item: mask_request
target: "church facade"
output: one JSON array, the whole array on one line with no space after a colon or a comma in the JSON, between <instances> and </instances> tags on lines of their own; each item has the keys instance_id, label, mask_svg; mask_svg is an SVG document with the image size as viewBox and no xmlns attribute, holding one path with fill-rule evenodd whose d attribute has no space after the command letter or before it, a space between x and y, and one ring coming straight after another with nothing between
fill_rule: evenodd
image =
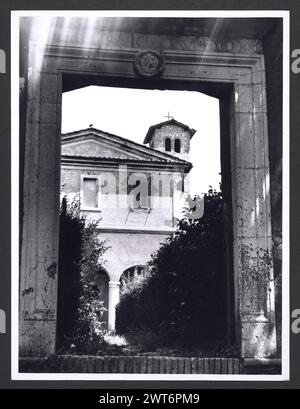
<instances>
[{"instance_id":1,"label":"church facade","mask_svg":"<svg viewBox=\"0 0 300 409\"><path fill-rule=\"evenodd\" d=\"M104 256L106 261L103 269L106 273L99 278L104 304L108 311L104 318L107 322L108 330L115 330L115 307L119 301L120 289L120 280L126 272L142 269L158 249L161 243L174 232L178 218L182 217L183 208L188 189L188 175L192 166L189 160L190 140L196 131L175 120L175 118L150 127L142 145L138 143L91 127L62 135L61 172L61 197L67 197L68 203L79 199L81 211L85 213L88 220L97 220L99 230L99 240L107 240L108 248Z\"/></svg>"}]
</instances>

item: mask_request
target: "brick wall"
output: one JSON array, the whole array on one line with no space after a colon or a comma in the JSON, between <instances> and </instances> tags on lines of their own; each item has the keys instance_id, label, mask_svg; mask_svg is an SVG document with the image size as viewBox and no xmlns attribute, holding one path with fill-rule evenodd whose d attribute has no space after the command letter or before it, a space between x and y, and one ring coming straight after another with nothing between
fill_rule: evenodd
<instances>
[{"instance_id":1,"label":"brick wall","mask_svg":"<svg viewBox=\"0 0 300 409\"><path fill-rule=\"evenodd\" d=\"M63 356L54 356L44 359L36 358L22 358L20 361L20 372L46 372L85 373L102 373L157 374L243 374L243 369L242 360L235 358L198 358L146 356L96 356L79 356L65 355Z\"/></svg>"}]
</instances>

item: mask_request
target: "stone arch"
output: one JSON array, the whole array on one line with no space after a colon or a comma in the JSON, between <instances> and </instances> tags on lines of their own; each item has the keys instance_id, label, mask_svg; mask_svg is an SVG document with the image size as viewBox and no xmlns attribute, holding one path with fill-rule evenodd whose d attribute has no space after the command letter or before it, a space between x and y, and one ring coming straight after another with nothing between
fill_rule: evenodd
<instances>
[{"instance_id":1,"label":"stone arch","mask_svg":"<svg viewBox=\"0 0 300 409\"><path fill-rule=\"evenodd\" d=\"M84 30L69 29L67 38L62 38L60 32L54 29L54 37L44 44L40 44L38 36L30 38L28 50L28 88L24 170L23 236L20 275L20 354L28 353L46 355L54 352L55 342L57 299L59 187L60 183L60 147L61 95L63 88L63 76L88 75L103 82L118 84L133 84L137 88L160 88L198 90L220 98L223 123L221 133L228 155L226 172L230 181L227 193L228 205L232 210L233 229L230 246L233 253L233 260L229 268L233 273L235 325L242 358L267 358L276 355L275 306L272 255L271 211L270 206L269 149L264 56L258 43L257 48L253 41L240 38L232 41L229 49L225 42L219 47L209 39L200 36L195 43L194 36L187 36L184 41L195 46L186 49L181 41L176 41L171 49L162 36L157 35L155 44L162 50L166 62L164 71L156 82L138 78L134 70L134 60L142 45L151 44L151 35L141 34L138 42L135 33L115 33L111 43L106 41L106 36L90 35L92 43L87 47L83 40ZM271 257L270 265L258 270L258 248L262 256L267 252ZM109 288L118 289L119 283L110 281ZM129 41L119 47L125 37ZM195 44L204 49L196 48Z\"/></svg>"},{"instance_id":2,"label":"stone arch","mask_svg":"<svg viewBox=\"0 0 300 409\"><path fill-rule=\"evenodd\" d=\"M136 264L138 265L133 265L129 267L124 270L120 277L120 295L122 295L123 286L134 278L143 273L146 267L147 266L140 264Z\"/></svg>"},{"instance_id":3,"label":"stone arch","mask_svg":"<svg viewBox=\"0 0 300 409\"><path fill-rule=\"evenodd\" d=\"M96 284L101 296L101 301L103 301L103 305L106 310L103 315L102 320L105 324L105 326L106 330L108 327L108 313L109 293L109 282L110 280L108 271L102 266L100 268L98 277L96 280Z\"/></svg>"}]
</instances>

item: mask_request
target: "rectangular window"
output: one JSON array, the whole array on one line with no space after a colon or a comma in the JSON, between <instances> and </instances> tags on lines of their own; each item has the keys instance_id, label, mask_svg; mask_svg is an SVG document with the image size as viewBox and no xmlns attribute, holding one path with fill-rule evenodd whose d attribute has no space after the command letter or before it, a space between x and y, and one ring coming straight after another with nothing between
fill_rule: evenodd
<instances>
[{"instance_id":1,"label":"rectangular window","mask_svg":"<svg viewBox=\"0 0 300 409\"><path fill-rule=\"evenodd\" d=\"M86 207L93 208L97 208L98 206L98 187L97 178L83 178L83 206Z\"/></svg>"}]
</instances>

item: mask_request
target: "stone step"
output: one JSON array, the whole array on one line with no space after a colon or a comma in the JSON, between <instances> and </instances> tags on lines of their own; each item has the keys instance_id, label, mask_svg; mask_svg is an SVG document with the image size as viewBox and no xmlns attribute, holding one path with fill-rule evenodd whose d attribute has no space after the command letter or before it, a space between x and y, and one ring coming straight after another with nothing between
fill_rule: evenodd
<instances>
[{"instance_id":1,"label":"stone step","mask_svg":"<svg viewBox=\"0 0 300 409\"><path fill-rule=\"evenodd\" d=\"M20 359L19 372L56 373L113 373L132 374L136 373L141 374L224 374L235 375L244 373L243 364L242 360L237 358L209 358L187 357L149 356L107 356L63 355L54 355L46 358L26 357Z\"/></svg>"}]
</instances>

